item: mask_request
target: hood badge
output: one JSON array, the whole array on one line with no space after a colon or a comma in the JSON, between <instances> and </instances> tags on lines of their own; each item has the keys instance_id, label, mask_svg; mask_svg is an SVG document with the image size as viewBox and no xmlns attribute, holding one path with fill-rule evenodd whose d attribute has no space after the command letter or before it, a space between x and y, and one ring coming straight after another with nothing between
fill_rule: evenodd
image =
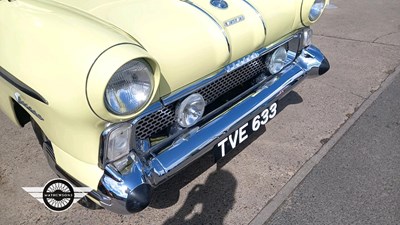
<instances>
[{"instance_id":1,"label":"hood badge","mask_svg":"<svg viewBox=\"0 0 400 225\"><path fill-rule=\"evenodd\" d=\"M211 6L212 5L215 7L222 9L224 9L228 8L228 3L226 1L222 0L211 0L210 4L211 2Z\"/></svg>"},{"instance_id":2,"label":"hood badge","mask_svg":"<svg viewBox=\"0 0 400 225\"><path fill-rule=\"evenodd\" d=\"M240 16L235 17L224 22L224 26L227 27L228 27L243 21L245 20L245 17L242 15L238 15Z\"/></svg>"}]
</instances>

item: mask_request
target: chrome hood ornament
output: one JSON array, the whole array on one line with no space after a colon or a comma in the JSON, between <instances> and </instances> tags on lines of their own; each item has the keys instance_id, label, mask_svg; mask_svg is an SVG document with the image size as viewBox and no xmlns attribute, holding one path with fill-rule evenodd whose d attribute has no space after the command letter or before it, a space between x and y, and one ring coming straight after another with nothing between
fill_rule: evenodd
<instances>
[{"instance_id":1,"label":"chrome hood ornament","mask_svg":"<svg viewBox=\"0 0 400 225\"><path fill-rule=\"evenodd\" d=\"M215 7L222 9L224 9L228 8L228 3L226 1L222 0L211 0L210 4L211 2L211 6L212 5Z\"/></svg>"}]
</instances>

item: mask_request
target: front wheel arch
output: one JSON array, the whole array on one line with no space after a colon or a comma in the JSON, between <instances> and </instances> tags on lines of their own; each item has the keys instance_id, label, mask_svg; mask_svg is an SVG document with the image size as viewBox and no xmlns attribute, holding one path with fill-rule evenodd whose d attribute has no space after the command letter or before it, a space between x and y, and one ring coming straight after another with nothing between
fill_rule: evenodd
<instances>
[{"instance_id":1,"label":"front wheel arch","mask_svg":"<svg viewBox=\"0 0 400 225\"><path fill-rule=\"evenodd\" d=\"M15 116L17 120L17 121L21 127L23 127L32 120L32 119L27 111L13 99L12 98L12 103Z\"/></svg>"},{"instance_id":2,"label":"front wheel arch","mask_svg":"<svg viewBox=\"0 0 400 225\"><path fill-rule=\"evenodd\" d=\"M51 142L40 127L32 117L30 117L30 121L32 125L32 127L37 138L39 143L41 146L44 152L46 158L50 166L50 167L56 167L56 162L53 149ZM104 208L100 206L94 202L89 198L85 196L86 197L84 197L78 201L79 204L86 208L93 210L101 209Z\"/></svg>"}]
</instances>

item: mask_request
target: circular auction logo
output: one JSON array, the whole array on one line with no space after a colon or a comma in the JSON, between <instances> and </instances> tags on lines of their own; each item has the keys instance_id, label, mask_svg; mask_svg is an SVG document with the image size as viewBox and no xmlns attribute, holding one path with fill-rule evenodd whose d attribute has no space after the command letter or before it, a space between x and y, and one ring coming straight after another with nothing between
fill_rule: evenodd
<instances>
[{"instance_id":1,"label":"circular auction logo","mask_svg":"<svg viewBox=\"0 0 400 225\"><path fill-rule=\"evenodd\" d=\"M50 210L58 212L64 211L71 207L74 200L74 191L72 185L67 181L63 179L53 179L46 184L43 190L43 199L44 203Z\"/></svg>"}]
</instances>

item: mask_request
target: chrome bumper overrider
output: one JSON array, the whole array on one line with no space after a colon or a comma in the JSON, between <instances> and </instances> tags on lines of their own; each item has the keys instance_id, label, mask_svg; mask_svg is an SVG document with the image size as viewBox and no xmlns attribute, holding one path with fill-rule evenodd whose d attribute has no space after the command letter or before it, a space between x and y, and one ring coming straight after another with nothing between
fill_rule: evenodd
<instances>
[{"instance_id":1,"label":"chrome bumper overrider","mask_svg":"<svg viewBox=\"0 0 400 225\"><path fill-rule=\"evenodd\" d=\"M158 155L154 155L148 160L144 160L139 157L132 156L133 163L122 174L109 165L106 166L104 174L99 183L98 191L93 194L100 202L103 207L120 214L126 214L140 211L146 207L150 203L152 189L170 178L185 167L212 149L214 145L238 128L238 126L250 119L262 108L281 98L292 89L297 84L307 76L316 76L324 74L329 68L329 63L319 49L313 46L306 47L298 58L278 75L279 78L274 83L262 86L261 88L213 120L188 135L182 140L176 142L162 151Z\"/></svg>"}]
</instances>

